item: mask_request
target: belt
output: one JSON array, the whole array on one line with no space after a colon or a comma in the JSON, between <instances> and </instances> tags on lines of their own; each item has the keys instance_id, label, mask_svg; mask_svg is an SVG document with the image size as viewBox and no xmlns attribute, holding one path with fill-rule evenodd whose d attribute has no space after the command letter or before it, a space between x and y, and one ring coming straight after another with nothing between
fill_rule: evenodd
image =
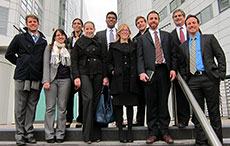
<instances>
[{"instance_id":1,"label":"belt","mask_svg":"<svg viewBox=\"0 0 230 146\"><path fill-rule=\"evenodd\" d=\"M205 74L207 72L203 71L197 71L193 74L196 76L200 76Z\"/></svg>"}]
</instances>

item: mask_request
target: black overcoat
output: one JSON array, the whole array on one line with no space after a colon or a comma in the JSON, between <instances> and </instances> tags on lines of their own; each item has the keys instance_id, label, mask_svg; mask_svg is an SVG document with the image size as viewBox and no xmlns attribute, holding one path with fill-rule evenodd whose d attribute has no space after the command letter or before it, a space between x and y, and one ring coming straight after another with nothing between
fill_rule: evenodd
<instances>
[{"instance_id":1,"label":"black overcoat","mask_svg":"<svg viewBox=\"0 0 230 146\"><path fill-rule=\"evenodd\" d=\"M123 80L124 74L123 65L125 62L123 61L123 57L125 57L122 53L122 46L119 40L116 42L110 43L110 45L108 57L108 71L111 75L112 76L110 82L111 90L111 94L118 94L123 92ZM129 74L130 80L130 92L133 93L137 93L138 95L139 91L138 81L139 79L137 73L136 46L135 42L129 41L130 53L130 59L129 57L130 63L130 76ZM114 75L112 75L112 71L114 70Z\"/></svg>"}]
</instances>

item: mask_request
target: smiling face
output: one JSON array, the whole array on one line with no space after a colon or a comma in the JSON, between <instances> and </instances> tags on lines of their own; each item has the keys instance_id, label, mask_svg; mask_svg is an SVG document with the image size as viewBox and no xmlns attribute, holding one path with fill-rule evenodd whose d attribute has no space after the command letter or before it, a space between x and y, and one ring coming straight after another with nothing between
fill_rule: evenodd
<instances>
[{"instance_id":1,"label":"smiling face","mask_svg":"<svg viewBox=\"0 0 230 146\"><path fill-rule=\"evenodd\" d=\"M173 16L173 20L176 26L179 27L183 26L185 23L185 16L183 16L181 11L177 11L179 12L175 12Z\"/></svg>"},{"instance_id":2,"label":"smiling face","mask_svg":"<svg viewBox=\"0 0 230 146\"><path fill-rule=\"evenodd\" d=\"M156 13L152 13L148 15L148 21L147 19L149 27L153 30L156 30L158 26L160 21L158 16Z\"/></svg>"},{"instance_id":3,"label":"smiling face","mask_svg":"<svg viewBox=\"0 0 230 146\"><path fill-rule=\"evenodd\" d=\"M29 17L28 16L26 25L30 32L31 31L33 33L34 33L38 32L39 24L37 20L31 17Z\"/></svg>"},{"instance_id":4,"label":"smiling face","mask_svg":"<svg viewBox=\"0 0 230 146\"><path fill-rule=\"evenodd\" d=\"M116 23L117 23L116 16L112 14L109 14L106 18L107 27L110 28L114 28Z\"/></svg>"},{"instance_id":5,"label":"smiling face","mask_svg":"<svg viewBox=\"0 0 230 146\"><path fill-rule=\"evenodd\" d=\"M194 37L199 31L199 29L200 25L195 17L191 17L187 19L186 22L186 27L189 33L189 35L193 36Z\"/></svg>"},{"instance_id":6,"label":"smiling face","mask_svg":"<svg viewBox=\"0 0 230 146\"><path fill-rule=\"evenodd\" d=\"M55 38L54 38L56 42L60 43L61 44L65 42L66 38L66 36L59 31L57 31L55 35Z\"/></svg>"},{"instance_id":7,"label":"smiling face","mask_svg":"<svg viewBox=\"0 0 230 146\"><path fill-rule=\"evenodd\" d=\"M93 24L91 23L86 23L84 26L84 35L87 37L92 38L94 36L95 28Z\"/></svg>"},{"instance_id":8,"label":"smiling face","mask_svg":"<svg viewBox=\"0 0 230 146\"><path fill-rule=\"evenodd\" d=\"M136 22L136 26L138 29L138 30L142 32L143 31L146 29L147 25L146 21L142 18L139 18Z\"/></svg>"},{"instance_id":9,"label":"smiling face","mask_svg":"<svg viewBox=\"0 0 230 146\"><path fill-rule=\"evenodd\" d=\"M129 29L127 25L124 25L118 33L118 34L120 37L120 39L127 40L130 38L130 34L131 34Z\"/></svg>"},{"instance_id":10,"label":"smiling face","mask_svg":"<svg viewBox=\"0 0 230 146\"><path fill-rule=\"evenodd\" d=\"M83 26L80 20L75 20L72 25L72 29L73 28L75 32L77 32L81 31Z\"/></svg>"}]
</instances>

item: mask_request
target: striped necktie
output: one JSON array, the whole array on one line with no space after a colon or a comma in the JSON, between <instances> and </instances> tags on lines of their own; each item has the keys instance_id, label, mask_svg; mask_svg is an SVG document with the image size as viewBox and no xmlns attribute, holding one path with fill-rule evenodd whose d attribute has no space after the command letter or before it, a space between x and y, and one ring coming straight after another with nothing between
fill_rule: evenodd
<instances>
[{"instance_id":1,"label":"striped necktie","mask_svg":"<svg viewBox=\"0 0 230 146\"><path fill-rule=\"evenodd\" d=\"M159 38L157 34L159 32L155 31L154 30L155 40L155 48L156 58L156 62L159 64L161 64L163 61L162 51Z\"/></svg>"},{"instance_id":2,"label":"striped necktie","mask_svg":"<svg viewBox=\"0 0 230 146\"><path fill-rule=\"evenodd\" d=\"M196 48L195 37L193 37L192 40L191 44L190 57L190 72L194 75L197 69L196 66Z\"/></svg>"},{"instance_id":3,"label":"striped necktie","mask_svg":"<svg viewBox=\"0 0 230 146\"><path fill-rule=\"evenodd\" d=\"M35 43L36 43L38 39L37 35L33 35L33 39Z\"/></svg>"}]
</instances>

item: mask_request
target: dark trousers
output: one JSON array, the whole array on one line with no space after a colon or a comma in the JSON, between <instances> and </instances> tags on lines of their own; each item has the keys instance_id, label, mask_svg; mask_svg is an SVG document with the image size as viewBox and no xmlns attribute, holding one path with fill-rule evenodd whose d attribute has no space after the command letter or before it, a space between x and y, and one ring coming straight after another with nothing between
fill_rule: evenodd
<instances>
[{"instance_id":1,"label":"dark trousers","mask_svg":"<svg viewBox=\"0 0 230 146\"><path fill-rule=\"evenodd\" d=\"M209 116L211 124L220 141L222 142L222 127L220 115L219 106L219 82L217 82L215 83L210 80L206 74L198 76L191 76L190 81L189 79L188 84L193 94L201 108L204 112L204 99L206 99L206 100L208 111ZM209 143L208 142L208 141L202 128L199 122L195 116L194 114L192 120L195 125L196 139L196 144L200 144L200 145Z\"/></svg>"},{"instance_id":2,"label":"dark trousers","mask_svg":"<svg viewBox=\"0 0 230 146\"><path fill-rule=\"evenodd\" d=\"M144 125L145 117L145 104L146 104L145 100L144 91L144 87L142 83L140 83L140 92L141 92L139 96L138 97L138 104L137 109L136 122L141 125Z\"/></svg>"},{"instance_id":3,"label":"dark trousers","mask_svg":"<svg viewBox=\"0 0 230 146\"><path fill-rule=\"evenodd\" d=\"M122 135L122 131L123 115L123 106L121 105L117 105L115 106L114 104L113 108L114 107L115 116L118 129L119 129L119 134L120 138L126 139L126 137L123 133ZM126 106L126 110L128 125L128 129L127 138L131 138L132 136L132 129L133 113L133 106Z\"/></svg>"},{"instance_id":4,"label":"dark trousers","mask_svg":"<svg viewBox=\"0 0 230 146\"><path fill-rule=\"evenodd\" d=\"M76 91L74 87L75 87L73 83L71 86L71 89L69 99L67 105L67 123L72 123L73 119L74 119L73 114L74 116L74 96L77 91ZM78 113L78 117L77 115L76 121L82 123L83 108L82 105L82 97L80 89L78 92L78 98L79 106L77 107L79 112Z\"/></svg>"},{"instance_id":5,"label":"dark trousers","mask_svg":"<svg viewBox=\"0 0 230 146\"><path fill-rule=\"evenodd\" d=\"M189 124L188 123L190 118L190 107L185 95L182 90L177 80L174 80L173 85L174 90L176 93L175 101L176 103L177 119L178 121L176 122L184 124L185 126Z\"/></svg>"},{"instance_id":6,"label":"dark trousers","mask_svg":"<svg viewBox=\"0 0 230 146\"><path fill-rule=\"evenodd\" d=\"M80 76L81 80L81 88L83 103L83 129L82 134L83 132L83 138L85 142L90 141L94 141L100 139L101 139L101 127L100 125L96 123L95 118L96 108L100 97L102 86L103 79L103 75L99 75L101 74L89 77L91 76L86 75L82 75Z\"/></svg>"},{"instance_id":7,"label":"dark trousers","mask_svg":"<svg viewBox=\"0 0 230 146\"><path fill-rule=\"evenodd\" d=\"M159 137L157 136L168 134L168 126L170 121L170 117L168 109L168 97L170 89L169 70L168 72L167 65L163 64L157 66L154 74L153 81L152 83L146 83L145 88L145 93L147 108L147 123L149 131L149 135Z\"/></svg>"}]
</instances>

